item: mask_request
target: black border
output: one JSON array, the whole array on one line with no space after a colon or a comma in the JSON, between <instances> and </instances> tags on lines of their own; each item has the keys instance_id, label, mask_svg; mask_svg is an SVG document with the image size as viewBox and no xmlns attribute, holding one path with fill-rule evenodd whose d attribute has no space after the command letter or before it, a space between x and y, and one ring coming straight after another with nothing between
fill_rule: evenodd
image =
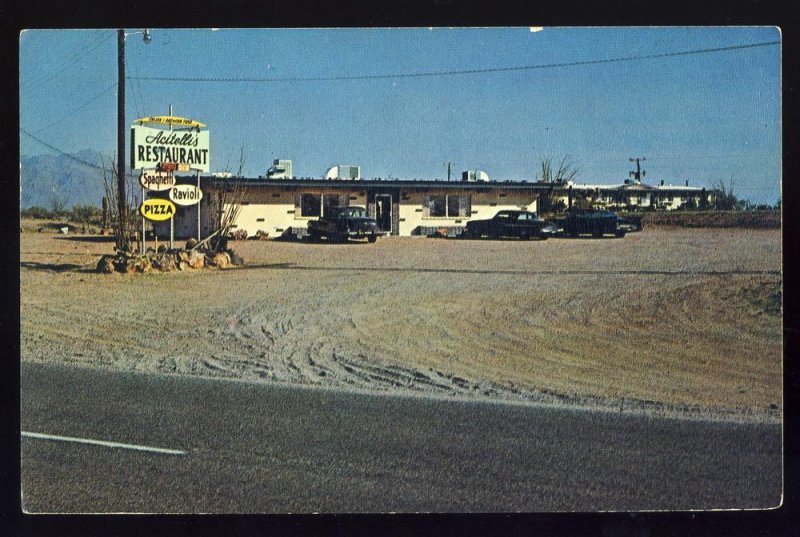
<instances>
[{"instance_id":1,"label":"black border","mask_svg":"<svg viewBox=\"0 0 800 537\"><path fill-rule=\"evenodd\" d=\"M0 311L0 330L7 345L0 370L3 380L0 402L8 419L0 420L0 479L1 487L0 535L161 535L361 534L374 535L438 534L655 536L660 535L800 535L798 491L800 447L797 432L799 377L796 364L800 327L797 310L798 276L792 265L797 239L798 171L798 83L797 79L799 26L791 0L725 2L718 0L618 0L614 1L568 0L527 6L459 0L330 3L296 2L254 2L242 0L180 2L176 0L115 2L92 0L64 0L56 4L39 0L9 0L0 9L2 19L3 103L0 107L4 128L0 145L7 171L0 176L3 208L0 241L5 251L19 255L18 186L16 167L19 157L18 77L12 75L18 67L19 31L25 28L206 27L532 26L603 26L764 25L781 27L783 44L784 289L785 438L784 505L770 511L718 512L531 514L251 516L112 516L22 516L19 493L19 264L5 262L0 269L7 306Z\"/></svg>"}]
</instances>

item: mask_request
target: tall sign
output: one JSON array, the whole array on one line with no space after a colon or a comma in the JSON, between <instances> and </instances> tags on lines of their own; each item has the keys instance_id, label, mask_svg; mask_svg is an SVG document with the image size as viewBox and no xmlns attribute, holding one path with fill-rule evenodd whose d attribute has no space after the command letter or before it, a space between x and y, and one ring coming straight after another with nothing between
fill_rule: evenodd
<instances>
[{"instance_id":1,"label":"tall sign","mask_svg":"<svg viewBox=\"0 0 800 537\"><path fill-rule=\"evenodd\" d=\"M200 188L200 172L210 172L209 130L201 130L205 124L189 119L172 116L172 109L170 105L170 116L153 116L135 120L131 130L131 168L141 170L140 183L142 187L142 204L139 211L145 219L157 221L170 220L170 248L173 244L173 220L176 210L175 205L188 206L197 205L197 234L200 241L200 202L202 195ZM175 171L195 171L197 175L197 185L177 185L173 173ZM145 191L159 191L169 190L169 199L145 199ZM143 218L142 225L142 251L144 251L144 241L145 231ZM157 125L157 127L149 127L144 124Z\"/></svg>"},{"instance_id":2,"label":"tall sign","mask_svg":"<svg viewBox=\"0 0 800 537\"><path fill-rule=\"evenodd\" d=\"M210 172L209 130L201 131L194 129L172 131L138 125L134 125L131 130L131 165L132 169L154 168L163 163L174 163L182 167L203 172Z\"/></svg>"}]
</instances>

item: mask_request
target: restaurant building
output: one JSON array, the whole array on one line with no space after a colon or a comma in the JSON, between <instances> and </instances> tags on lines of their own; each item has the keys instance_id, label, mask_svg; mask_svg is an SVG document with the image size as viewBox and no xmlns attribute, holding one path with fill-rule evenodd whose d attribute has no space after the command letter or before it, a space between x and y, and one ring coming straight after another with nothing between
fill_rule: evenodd
<instances>
[{"instance_id":1,"label":"restaurant building","mask_svg":"<svg viewBox=\"0 0 800 537\"><path fill-rule=\"evenodd\" d=\"M233 201L238 201L239 211L232 231L244 230L248 237L267 234L269 238L306 236L308 221L323 216L329 207L354 206L365 207L371 217L375 218L380 229L391 236L425 236L435 233L457 234L472 219L487 219L504 209L538 212L540 197L547 196L563 200L564 206L569 207L576 199L583 199L597 206L656 208L670 210L684 207L689 199L699 206L705 197L707 203L713 200L712 194L698 187L650 186L641 184L597 185L519 181L473 180L465 173L467 180L455 181L431 180L332 179L306 178L278 179L272 178L200 177L203 199L199 205L178 208L173 224L175 238L196 237L199 224L201 237L207 237ZM168 237L170 233L169 222L154 223L154 231L160 237Z\"/></svg>"}]
</instances>

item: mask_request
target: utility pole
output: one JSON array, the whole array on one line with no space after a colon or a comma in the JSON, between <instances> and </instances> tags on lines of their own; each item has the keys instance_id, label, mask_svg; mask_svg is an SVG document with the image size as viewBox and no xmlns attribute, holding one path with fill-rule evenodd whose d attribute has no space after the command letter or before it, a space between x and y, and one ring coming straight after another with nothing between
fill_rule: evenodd
<instances>
[{"instance_id":1,"label":"utility pole","mask_svg":"<svg viewBox=\"0 0 800 537\"><path fill-rule=\"evenodd\" d=\"M127 165L125 153L125 44L126 33L123 27L118 32L118 68L117 131L118 145L117 149L118 199L119 225L118 236L124 249L128 249L127 224L128 215L126 186L127 174ZM132 32L135 34L142 33L145 45L152 41L149 29L139 32Z\"/></svg>"},{"instance_id":2,"label":"utility pole","mask_svg":"<svg viewBox=\"0 0 800 537\"><path fill-rule=\"evenodd\" d=\"M125 148L125 29L118 29L118 98L117 102L118 114L117 129L118 145L117 149L118 169L118 209L119 213L118 224L120 228L117 233L121 240L120 246L127 249L128 244L127 229L126 223L127 219L126 172Z\"/></svg>"},{"instance_id":3,"label":"utility pole","mask_svg":"<svg viewBox=\"0 0 800 537\"><path fill-rule=\"evenodd\" d=\"M450 181L451 179L451 165L455 163L449 162L447 162L447 180Z\"/></svg>"},{"instance_id":4,"label":"utility pole","mask_svg":"<svg viewBox=\"0 0 800 537\"><path fill-rule=\"evenodd\" d=\"M641 170L640 164L640 160L643 161L647 160L643 157L639 158L630 158L629 161L636 163L636 171L630 171L628 176L633 176L636 182L640 184L642 177L646 176L646 171Z\"/></svg>"}]
</instances>

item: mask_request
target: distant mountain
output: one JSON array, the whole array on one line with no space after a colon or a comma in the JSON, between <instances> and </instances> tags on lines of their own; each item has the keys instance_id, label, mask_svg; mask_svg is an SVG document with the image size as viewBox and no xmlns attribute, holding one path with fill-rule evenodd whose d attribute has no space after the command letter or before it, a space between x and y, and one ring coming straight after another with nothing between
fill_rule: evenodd
<instances>
[{"instance_id":1,"label":"distant mountain","mask_svg":"<svg viewBox=\"0 0 800 537\"><path fill-rule=\"evenodd\" d=\"M53 208L54 200L58 200L66 208L72 208L75 204L100 206L105 192L102 171L82 163L63 155L21 156L20 184L21 194L20 205L22 209L34 206L39 206L49 209ZM76 159L101 167L104 160L106 168L110 168L111 158L93 150L85 149L73 155Z\"/></svg>"}]
</instances>

